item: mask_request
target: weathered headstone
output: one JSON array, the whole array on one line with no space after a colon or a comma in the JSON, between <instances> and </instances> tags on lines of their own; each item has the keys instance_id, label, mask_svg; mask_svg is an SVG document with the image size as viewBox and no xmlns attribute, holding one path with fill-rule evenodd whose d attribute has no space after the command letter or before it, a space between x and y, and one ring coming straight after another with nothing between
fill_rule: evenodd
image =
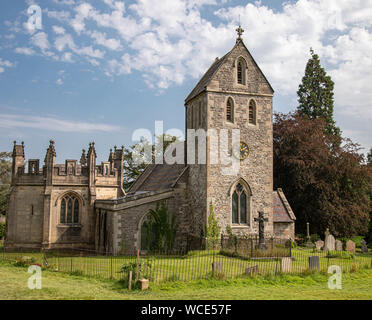
<instances>
[{"instance_id":1,"label":"weathered headstone","mask_svg":"<svg viewBox=\"0 0 372 320\"><path fill-rule=\"evenodd\" d=\"M355 255L356 251L356 247L355 243L351 240L349 240L346 244L346 251L349 252L354 253Z\"/></svg>"},{"instance_id":2,"label":"weathered headstone","mask_svg":"<svg viewBox=\"0 0 372 320\"><path fill-rule=\"evenodd\" d=\"M286 257L281 259L281 271L284 273L291 273L292 271L292 259L290 257Z\"/></svg>"},{"instance_id":3,"label":"weathered headstone","mask_svg":"<svg viewBox=\"0 0 372 320\"><path fill-rule=\"evenodd\" d=\"M141 291L145 291L149 289L149 280L147 279L140 279L139 282Z\"/></svg>"},{"instance_id":4,"label":"weathered headstone","mask_svg":"<svg viewBox=\"0 0 372 320\"><path fill-rule=\"evenodd\" d=\"M256 273L258 273L258 267L257 265L255 266L251 266L253 267L246 268L246 275L251 276Z\"/></svg>"},{"instance_id":5,"label":"weathered headstone","mask_svg":"<svg viewBox=\"0 0 372 320\"><path fill-rule=\"evenodd\" d=\"M335 250L338 251L343 251L343 245L342 241L338 240L336 240L335 243Z\"/></svg>"},{"instance_id":6,"label":"weathered headstone","mask_svg":"<svg viewBox=\"0 0 372 320\"><path fill-rule=\"evenodd\" d=\"M222 262L220 262L216 261L218 262L213 262L212 264L212 268L213 272L222 272Z\"/></svg>"},{"instance_id":7,"label":"weathered headstone","mask_svg":"<svg viewBox=\"0 0 372 320\"><path fill-rule=\"evenodd\" d=\"M319 240L315 242L315 246L317 250L322 250L322 249L324 246L324 241L320 240Z\"/></svg>"},{"instance_id":8,"label":"weathered headstone","mask_svg":"<svg viewBox=\"0 0 372 320\"><path fill-rule=\"evenodd\" d=\"M368 253L368 249L367 244L365 240L362 240L361 245L362 243L362 252L364 253Z\"/></svg>"},{"instance_id":9,"label":"weathered headstone","mask_svg":"<svg viewBox=\"0 0 372 320\"><path fill-rule=\"evenodd\" d=\"M310 270L315 270L319 271L319 256L310 256L309 259L309 266Z\"/></svg>"},{"instance_id":10,"label":"weathered headstone","mask_svg":"<svg viewBox=\"0 0 372 320\"><path fill-rule=\"evenodd\" d=\"M331 251L335 251L335 239L333 235L331 234L330 233L328 228L325 233L325 241L323 249L326 252Z\"/></svg>"}]
</instances>

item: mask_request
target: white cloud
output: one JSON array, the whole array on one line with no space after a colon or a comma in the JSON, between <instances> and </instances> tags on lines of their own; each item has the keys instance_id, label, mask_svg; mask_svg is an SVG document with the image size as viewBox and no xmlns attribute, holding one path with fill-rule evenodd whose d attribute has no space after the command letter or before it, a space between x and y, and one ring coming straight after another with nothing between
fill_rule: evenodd
<instances>
[{"instance_id":1,"label":"white cloud","mask_svg":"<svg viewBox=\"0 0 372 320\"><path fill-rule=\"evenodd\" d=\"M18 47L20 48L16 48L15 51L16 53L26 55L35 55L36 53L32 48L22 47Z\"/></svg>"},{"instance_id":2,"label":"white cloud","mask_svg":"<svg viewBox=\"0 0 372 320\"><path fill-rule=\"evenodd\" d=\"M22 115L4 114L0 114L0 128L29 128L59 132L78 132L83 133L100 131L103 132L115 132L121 129L117 126L99 123L92 123L76 121L72 121L59 119L48 117L42 117Z\"/></svg>"},{"instance_id":3,"label":"white cloud","mask_svg":"<svg viewBox=\"0 0 372 320\"><path fill-rule=\"evenodd\" d=\"M122 47L120 41L121 40L110 38L112 39L107 39L105 33L95 31L91 33L90 34L92 38L93 38L95 43L99 45L103 46L111 50L117 51L118 50L122 49Z\"/></svg>"},{"instance_id":4,"label":"white cloud","mask_svg":"<svg viewBox=\"0 0 372 320\"><path fill-rule=\"evenodd\" d=\"M0 73L1 73L5 72L5 68L9 68L14 67L14 63L11 62L7 60L2 60L4 59L0 58Z\"/></svg>"},{"instance_id":5,"label":"white cloud","mask_svg":"<svg viewBox=\"0 0 372 320\"><path fill-rule=\"evenodd\" d=\"M105 52L98 49L95 49L91 46L84 47L78 48L75 43L71 35L70 34L66 34L62 36L61 36L56 39L54 44L56 49L61 52L66 48L68 48L72 50L75 54L89 56L87 57L99 59L104 58Z\"/></svg>"},{"instance_id":6,"label":"white cloud","mask_svg":"<svg viewBox=\"0 0 372 320\"><path fill-rule=\"evenodd\" d=\"M40 32L32 36L31 40L30 40L33 45L39 48L45 54L50 47L50 44L48 40L48 35L44 32Z\"/></svg>"},{"instance_id":7,"label":"white cloud","mask_svg":"<svg viewBox=\"0 0 372 320\"><path fill-rule=\"evenodd\" d=\"M53 0L53 2L59 5L66 5L70 6L75 4L76 3L75 0Z\"/></svg>"},{"instance_id":8,"label":"white cloud","mask_svg":"<svg viewBox=\"0 0 372 320\"><path fill-rule=\"evenodd\" d=\"M54 26L52 27L54 32L58 35L62 35L65 34L65 29L62 27L58 26Z\"/></svg>"},{"instance_id":9,"label":"white cloud","mask_svg":"<svg viewBox=\"0 0 372 320\"><path fill-rule=\"evenodd\" d=\"M61 61L65 62L69 62L70 63L74 62L72 58L72 53L70 52L65 52L62 56Z\"/></svg>"}]
</instances>

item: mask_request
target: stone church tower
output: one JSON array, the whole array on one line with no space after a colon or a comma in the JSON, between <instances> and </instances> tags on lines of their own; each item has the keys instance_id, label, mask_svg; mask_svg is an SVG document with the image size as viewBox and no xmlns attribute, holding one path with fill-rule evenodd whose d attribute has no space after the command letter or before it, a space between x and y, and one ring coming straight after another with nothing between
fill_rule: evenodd
<instances>
[{"instance_id":1,"label":"stone church tower","mask_svg":"<svg viewBox=\"0 0 372 320\"><path fill-rule=\"evenodd\" d=\"M190 94L185 100L186 112L186 129L197 129L213 130L207 139L207 148L206 165L190 164L188 185L191 199L190 203L193 217L193 225L197 228L206 224L210 202L214 207L214 211L224 232L227 226L231 226L234 233L256 234L258 225L254 220L260 211L264 213L269 222L265 225L265 232L273 234L273 139L272 118L273 90L269 83L241 39L241 34L243 30L239 27L238 32L239 36L233 49L223 57L215 61ZM223 170L224 166L221 162L222 131L226 131L229 137L226 152L234 161L240 161L240 169L232 175L224 174ZM221 161L213 164L210 154L219 151ZM232 130L240 130L240 141L233 142L232 135ZM200 234L199 230L193 229L194 234ZM216 134L219 140L217 144Z\"/></svg>"}]
</instances>

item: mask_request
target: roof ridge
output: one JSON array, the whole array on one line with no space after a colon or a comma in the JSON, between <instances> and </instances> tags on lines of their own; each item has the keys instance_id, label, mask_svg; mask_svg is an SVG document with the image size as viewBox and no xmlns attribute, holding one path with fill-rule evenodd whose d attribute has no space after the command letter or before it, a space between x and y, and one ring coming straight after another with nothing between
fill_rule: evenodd
<instances>
[{"instance_id":1,"label":"roof ridge","mask_svg":"<svg viewBox=\"0 0 372 320\"><path fill-rule=\"evenodd\" d=\"M231 50L218 60L215 60L212 64L207 70L198 82L190 93L185 100L185 104L186 103L192 99L200 93L201 92L197 93L195 92L198 88L201 83L206 80L207 75L210 77L208 78L212 78L218 70L223 61L227 58L228 54L229 56L233 50L237 45L236 43L235 45ZM213 67L217 67L216 68L212 73L213 74L209 75L208 74L212 69ZM218 66L216 65L219 64Z\"/></svg>"},{"instance_id":2,"label":"roof ridge","mask_svg":"<svg viewBox=\"0 0 372 320\"><path fill-rule=\"evenodd\" d=\"M282 189L280 188L277 189L277 194L279 195L280 199L285 207L289 215L292 220L296 220L296 217L285 195Z\"/></svg>"}]
</instances>

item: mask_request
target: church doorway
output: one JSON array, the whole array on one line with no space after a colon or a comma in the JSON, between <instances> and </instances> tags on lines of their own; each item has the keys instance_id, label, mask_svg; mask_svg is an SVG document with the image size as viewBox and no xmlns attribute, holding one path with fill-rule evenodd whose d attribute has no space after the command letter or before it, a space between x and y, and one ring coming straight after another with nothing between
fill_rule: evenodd
<instances>
[{"instance_id":1,"label":"church doorway","mask_svg":"<svg viewBox=\"0 0 372 320\"><path fill-rule=\"evenodd\" d=\"M155 248L156 248L157 236L158 232L157 231L157 226L153 221L151 215L147 215L142 224L141 229L141 247L140 245L141 250L146 252L151 251Z\"/></svg>"}]
</instances>

